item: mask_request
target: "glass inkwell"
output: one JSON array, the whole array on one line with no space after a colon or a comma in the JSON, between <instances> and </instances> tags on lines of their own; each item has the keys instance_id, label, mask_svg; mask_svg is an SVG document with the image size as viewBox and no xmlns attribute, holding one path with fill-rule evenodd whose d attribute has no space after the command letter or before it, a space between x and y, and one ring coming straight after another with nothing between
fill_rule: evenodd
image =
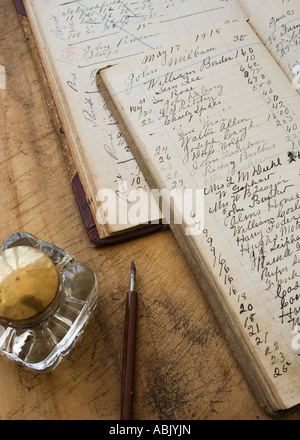
<instances>
[{"instance_id":1,"label":"glass inkwell","mask_svg":"<svg viewBox=\"0 0 300 440\"><path fill-rule=\"evenodd\" d=\"M96 277L92 270L76 261L74 257L63 250L58 248L27 233L21 232L9 237L0 247L0 353L34 370L47 371L55 368L62 358L69 352L84 329L89 317L96 305L98 292Z\"/></svg>"}]
</instances>

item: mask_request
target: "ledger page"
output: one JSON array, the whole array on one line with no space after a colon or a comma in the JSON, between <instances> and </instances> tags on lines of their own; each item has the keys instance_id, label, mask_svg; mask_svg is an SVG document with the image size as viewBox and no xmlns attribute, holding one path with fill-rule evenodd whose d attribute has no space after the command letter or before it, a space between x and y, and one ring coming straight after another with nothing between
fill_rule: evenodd
<instances>
[{"instance_id":1,"label":"ledger page","mask_svg":"<svg viewBox=\"0 0 300 440\"><path fill-rule=\"evenodd\" d=\"M239 0L249 15L251 24L259 36L261 40L265 45L293 84L293 85L299 92L300 86L299 76L300 72L300 4L299 0Z\"/></svg>"},{"instance_id":2,"label":"ledger page","mask_svg":"<svg viewBox=\"0 0 300 440\"><path fill-rule=\"evenodd\" d=\"M270 406L278 410L298 404L300 395L299 318L300 302L299 290L300 268L299 248L300 236L300 207L299 186L300 164L300 102L298 94L248 23L241 22L225 25L220 32L213 31L176 42L103 71L101 76L120 115L133 140L132 148L140 158L140 164L152 180L154 188L165 189L164 198L171 194L168 208L182 212L181 221L174 222L174 231L180 234L180 241L189 261L197 261L198 267L212 288L211 300L224 317L224 324L233 337L235 350L245 356L249 372L261 393L268 396ZM137 108L139 102L148 122L142 126ZM196 195L199 189L203 190L204 216ZM195 196L194 203L184 197L192 190Z\"/></svg>"}]
</instances>

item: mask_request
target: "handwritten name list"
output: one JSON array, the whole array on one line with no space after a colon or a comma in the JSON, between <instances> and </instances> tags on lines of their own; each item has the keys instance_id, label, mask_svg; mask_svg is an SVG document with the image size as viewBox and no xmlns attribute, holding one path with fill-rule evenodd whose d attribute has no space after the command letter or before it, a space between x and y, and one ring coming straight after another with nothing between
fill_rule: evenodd
<instances>
[{"instance_id":1,"label":"handwritten name list","mask_svg":"<svg viewBox=\"0 0 300 440\"><path fill-rule=\"evenodd\" d=\"M293 78L293 69L300 64L300 5L298 0L266 0L268 1L256 0L254 3L247 0L241 0L242 4L247 5L250 15L250 22L253 26L268 49L288 76L290 80Z\"/></svg>"},{"instance_id":2,"label":"handwritten name list","mask_svg":"<svg viewBox=\"0 0 300 440\"><path fill-rule=\"evenodd\" d=\"M297 152L300 147L300 104L298 94L247 23L237 23L224 26L221 31L212 30L146 54L103 72L103 80L135 141L135 147L148 165L151 176L159 187L171 189L203 188L205 197L205 223L202 236L184 237L189 247L193 250L204 272L217 288L216 301L237 333L237 343L247 342L254 349L270 378L282 391L285 400L289 400L297 387L300 364L291 346L292 331L300 322L300 244L300 212L299 181L300 163Z\"/></svg>"}]
</instances>

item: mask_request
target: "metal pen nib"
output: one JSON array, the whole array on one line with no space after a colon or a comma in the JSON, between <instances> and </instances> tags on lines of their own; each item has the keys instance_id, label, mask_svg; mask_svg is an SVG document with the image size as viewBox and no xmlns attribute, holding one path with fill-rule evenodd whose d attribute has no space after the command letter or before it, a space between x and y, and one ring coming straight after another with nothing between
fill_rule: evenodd
<instances>
[{"instance_id":1,"label":"metal pen nib","mask_svg":"<svg viewBox=\"0 0 300 440\"><path fill-rule=\"evenodd\" d=\"M134 291L135 289L136 272L135 263L134 265L134 260L132 260L131 267L130 285L130 291Z\"/></svg>"}]
</instances>

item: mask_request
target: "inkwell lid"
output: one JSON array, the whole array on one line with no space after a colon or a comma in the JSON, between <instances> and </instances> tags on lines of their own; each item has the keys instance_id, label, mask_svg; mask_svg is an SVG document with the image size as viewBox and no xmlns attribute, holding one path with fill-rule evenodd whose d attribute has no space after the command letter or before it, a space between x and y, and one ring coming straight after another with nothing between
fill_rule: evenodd
<instances>
[{"instance_id":1,"label":"inkwell lid","mask_svg":"<svg viewBox=\"0 0 300 440\"><path fill-rule=\"evenodd\" d=\"M52 307L58 291L59 283L59 277L55 266L51 259L42 250L27 246L17 246L5 250L0 253L0 323L8 324L12 326L29 326L37 323L47 315Z\"/></svg>"}]
</instances>

